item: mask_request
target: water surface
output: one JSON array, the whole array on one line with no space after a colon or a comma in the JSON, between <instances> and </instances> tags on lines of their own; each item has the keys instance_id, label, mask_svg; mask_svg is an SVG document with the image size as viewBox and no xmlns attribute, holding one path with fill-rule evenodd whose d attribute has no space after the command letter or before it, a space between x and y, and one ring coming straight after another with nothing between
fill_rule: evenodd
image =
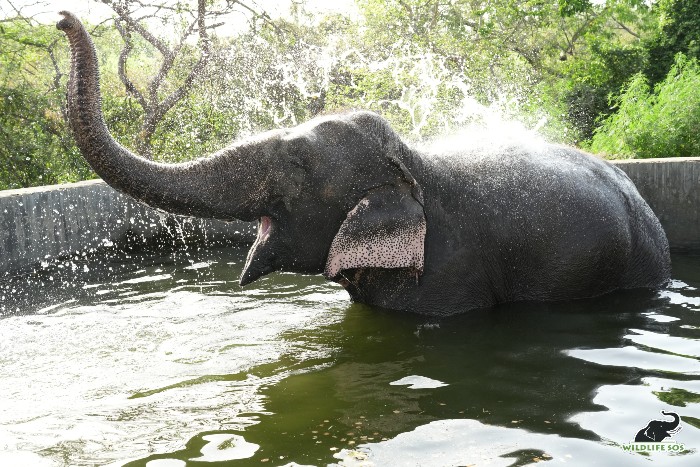
<instances>
[{"instance_id":1,"label":"water surface","mask_svg":"<svg viewBox=\"0 0 700 467\"><path fill-rule=\"evenodd\" d=\"M92 466L97 465L165 467L215 465L524 465L544 461L556 465L700 465L700 256L674 256L674 283L662 292L624 292L593 300L551 304L514 304L440 320L351 304L342 288L316 277L275 273L243 289L236 285L246 251L237 248L181 252L169 255L115 253L102 258L78 258L0 281L0 465ZM684 446L683 453L630 454L622 449L650 419L663 419L660 410L678 412L683 428L670 440Z\"/></svg>"}]
</instances>

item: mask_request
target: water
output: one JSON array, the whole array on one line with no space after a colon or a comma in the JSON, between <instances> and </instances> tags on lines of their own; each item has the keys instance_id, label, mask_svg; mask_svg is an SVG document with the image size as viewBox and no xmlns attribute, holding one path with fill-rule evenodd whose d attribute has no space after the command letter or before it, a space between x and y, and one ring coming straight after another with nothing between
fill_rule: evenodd
<instances>
[{"instance_id":1,"label":"water","mask_svg":"<svg viewBox=\"0 0 700 467\"><path fill-rule=\"evenodd\" d=\"M674 283L659 293L625 292L594 300L554 304L514 304L441 321L350 304L343 289L318 277L276 273L242 290L235 284L246 255L243 249L184 251L160 258L151 254L115 253L101 259L79 258L0 283L4 316L0 321L0 465L65 466L99 465L165 467L205 465L525 465L541 461L576 465L700 465L700 256L674 256ZM662 419L661 409L679 413L683 429L672 439L684 447L685 453L629 454L622 449L650 419Z\"/></svg>"}]
</instances>

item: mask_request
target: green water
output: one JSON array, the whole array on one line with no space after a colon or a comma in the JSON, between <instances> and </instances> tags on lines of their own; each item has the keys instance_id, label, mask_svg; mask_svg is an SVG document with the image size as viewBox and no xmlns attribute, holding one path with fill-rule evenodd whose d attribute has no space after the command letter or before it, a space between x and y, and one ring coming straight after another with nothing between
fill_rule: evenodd
<instances>
[{"instance_id":1,"label":"green water","mask_svg":"<svg viewBox=\"0 0 700 467\"><path fill-rule=\"evenodd\" d=\"M698 256L674 257L674 284L659 293L625 292L594 300L554 304L516 304L441 320L352 305L343 289L318 277L275 273L242 290L236 283L246 254L241 248L204 251L182 251L169 256L113 254L101 259L77 259L0 281L0 465L57 466L105 465L162 467L215 465L526 465L544 460L553 465L700 465L700 261ZM671 440L683 446L683 453L630 454L622 449L650 419L663 419L660 410L678 412L683 427Z\"/></svg>"}]
</instances>

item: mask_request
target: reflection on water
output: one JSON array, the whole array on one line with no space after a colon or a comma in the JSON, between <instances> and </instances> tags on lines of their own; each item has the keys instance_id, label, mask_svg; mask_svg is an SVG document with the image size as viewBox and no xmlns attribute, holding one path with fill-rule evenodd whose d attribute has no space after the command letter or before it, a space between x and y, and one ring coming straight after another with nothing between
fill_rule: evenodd
<instances>
[{"instance_id":1,"label":"reflection on water","mask_svg":"<svg viewBox=\"0 0 700 467\"><path fill-rule=\"evenodd\" d=\"M276 273L242 290L236 284L246 252L223 248L164 257L114 255L105 259L62 264L0 282L4 318L0 320L0 465L99 465L164 467L206 465L524 465L541 461L581 465L700 465L700 257L675 257L673 285L661 293L625 292L594 300L554 304L516 304L441 320L351 305L342 289L319 278ZM684 445L684 453L631 454L622 450L651 419L668 420L659 411L674 411L682 417L682 429L671 440Z\"/></svg>"}]
</instances>

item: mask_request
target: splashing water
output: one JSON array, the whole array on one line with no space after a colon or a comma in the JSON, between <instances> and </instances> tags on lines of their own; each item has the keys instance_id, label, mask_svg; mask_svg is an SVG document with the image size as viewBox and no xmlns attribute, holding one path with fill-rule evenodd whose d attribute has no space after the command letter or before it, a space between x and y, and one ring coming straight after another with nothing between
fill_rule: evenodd
<instances>
[{"instance_id":1,"label":"splashing water","mask_svg":"<svg viewBox=\"0 0 700 467\"><path fill-rule=\"evenodd\" d=\"M204 94L216 111L227 116L228 125L237 130L237 137L249 137L271 127L293 127L320 113L342 112L350 108L376 111L385 117L399 134L414 142L436 139L456 134L471 126L485 128L491 133L499 133L493 140L499 140L503 134L553 134L551 116L538 109L533 110L533 87L528 76L524 76L517 82L495 77L486 92L481 85L473 84L472 72L467 65L456 66L437 54L418 50L410 44L396 44L382 57L370 57L341 34L329 34L315 44L299 39L280 56L266 41L255 35L246 36L213 60L214 64L204 82ZM197 122L183 122L184 131L192 131ZM344 88L351 89L352 98L346 97ZM384 84L392 90L389 94L383 90Z\"/></svg>"}]
</instances>

